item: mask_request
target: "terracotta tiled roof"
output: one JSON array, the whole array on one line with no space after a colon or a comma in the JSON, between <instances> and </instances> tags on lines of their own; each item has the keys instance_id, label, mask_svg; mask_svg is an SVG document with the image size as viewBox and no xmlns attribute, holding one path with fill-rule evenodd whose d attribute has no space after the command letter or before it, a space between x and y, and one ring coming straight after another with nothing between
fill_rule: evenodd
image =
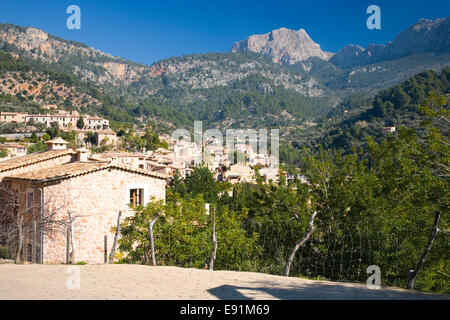
<instances>
[{"instance_id":1,"label":"terracotta tiled roof","mask_svg":"<svg viewBox=\"0 0 450 320\"><path fill-rule=\"evenodd\" d=\"M170 177L164 174L153 172L124 165L108 162L75 162L58 165L49 168L41 169L6 177L3 179L12 179L29 180L43 182L67 179L81 175L88 174L101 170L110 169L117 169L162 179L167 179Z\"/></svg>"},{"instance_id":2,"label":"terracotta tiled roof","mask_svg":"<svg viewBox=\"0 0 450 320\"><path fill-rule=\"evenodd\" d=\"M36 153L20 157L14 158L0 162L0 172L3 172L30 165L55 158L67 155L74 155L76 152L71 149L67 149L63 150L54 150Z\"/></svg>"},{"instance_id":3,"label":"terracotta tiled roof","mask_svg":"<svg viewBox=\"0 0 450 320\"><path fill-rule=\"evenodd\" d=\"M116 158L133 157L145 158L148 157L144 154L140 153L119 152L107 152L99 154L99 157L104 158L113 158L118 157Z\"/></svg>"}]
</instances>

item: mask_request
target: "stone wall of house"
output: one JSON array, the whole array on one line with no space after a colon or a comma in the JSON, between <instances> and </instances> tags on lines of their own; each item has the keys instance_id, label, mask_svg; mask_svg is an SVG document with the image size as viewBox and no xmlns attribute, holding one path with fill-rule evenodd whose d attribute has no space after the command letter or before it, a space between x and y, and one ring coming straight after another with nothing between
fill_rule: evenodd
<instances>
[{"instance_id":1,"label":"stone wall of house","mask_svg":"<svg viewBox=\"0 0 450 320\"><path fill-rule=\"evenodd\" d=\"M24 235L22 250L22 255L26 261L35 262L39 262L41 242L40 233L38 227L38 223L40 215L40 202L41 198L39 190L33 189L33 186L29 183L25 181L14 180L12 181L8 181L4 186L7 188L18 191L15 194L17 203L19 204L20 214L23 215L23 237ZM33 191L33 201L31 204L30 210L27 210L27 191ZM7 202L12 201L8 192L4 195ZM36 221L36 236L34 233L33 222ZM33 246L36 244L36 256L33 255ZM9 248L13 251L16 248ZM0 199L2 195L0 191ZM34 241L36 238L36 243Z\"/></svg>"},{"instance_id":2,"label":"stone wall of house","mask_svg":"<svg viewBox=\"0 0 450 320\"><path fill-rule=\"evenodd\" d=\"M66 180L56 184L44 187L44 194L46 210L60 210L61 218L68 219L67 211L70 210L75 218L74 228L75 232L75 262L104 263L104 237L107 236L107 250L108 258L113 242L114 234L111 229L116 226L118 213L122 210L122 220L134 212L128 208L129 198L129 188L145 188L145 201L149 201L152 196L157 200L165 198L165 180L155 178L117 169L104 170ZM66 232L58 232L44 238L44 263L64 263L66 259Z\"/></svg>"}]
</instances>

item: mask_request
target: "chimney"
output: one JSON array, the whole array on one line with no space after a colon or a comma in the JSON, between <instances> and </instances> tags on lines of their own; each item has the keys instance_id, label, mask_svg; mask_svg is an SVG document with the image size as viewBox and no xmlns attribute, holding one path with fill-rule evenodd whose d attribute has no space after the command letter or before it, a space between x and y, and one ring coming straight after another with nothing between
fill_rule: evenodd
<instances>
[{"instance_id":1,"label":"chimney","mask_svg":"<svg viewBox=\"0 0 450 320\"><path fill-rule=\"evenodd\" d=\"M77 152L77 161L82 162L87 162L90 156L90 151L87 149L83 147L76 150Z\"/></svg>"},{"instance_id":2,"label":"chimney","mask_svg":"<svg viewBox=\"0 0 450 320\"><path fill-rule=\"evenodd\" d=\"M61 138L62 137L58 137L51 140L45 142L48 144L48 149L49 151L56 150L65 150L67 146L68 142Z\"/></svg>"}]
</instances>

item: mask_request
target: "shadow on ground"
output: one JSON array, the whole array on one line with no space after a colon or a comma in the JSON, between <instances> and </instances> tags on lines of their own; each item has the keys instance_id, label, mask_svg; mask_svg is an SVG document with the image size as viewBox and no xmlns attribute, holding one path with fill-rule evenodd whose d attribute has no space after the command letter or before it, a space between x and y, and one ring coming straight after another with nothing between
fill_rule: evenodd
<instances>
[{"instance_id":1,"label":"shadow on ground","mask_svg":"<svg viewBox=\"0 0 450 320\"><path fill-rule=\"evenodd\" d=\"M259 282L248 286L243 286L223 285L208 290L209 293L223 300L241 300L264 299L299 300L450 300L450 296L397 289L370 289L358 284L320 283L316 283L287 287L281 287L277 282Z\"/></svg>"}]
</instances>

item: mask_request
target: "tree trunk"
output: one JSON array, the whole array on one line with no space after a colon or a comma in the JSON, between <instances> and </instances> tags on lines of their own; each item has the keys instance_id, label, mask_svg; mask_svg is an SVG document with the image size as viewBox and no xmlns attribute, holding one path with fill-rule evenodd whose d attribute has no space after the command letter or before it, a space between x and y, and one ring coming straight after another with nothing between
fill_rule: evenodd
<instances>
[{"instance_id":1,"label":"tree trunk","mask_svg":"<svg viewBox=\"0 0 450 320\"><path fill-rule=\"evenodd\" d=\"M154 249L154 244L153 231L153 227L158 218L160 214L161 213L157 213L156 217L152 220L150 221L148 229L149 229L149 238L151 247L152 261L153 266L156 266L156 261Z\"/></svg>"},{"instance_id":2,"label":"tree trunk","mask_svg":"<svg viewBox=\"0 0 450 320\"><path fill-rule=\"evenodd\" d=\"M118 238L118 237L120 233L120 227L121 211L119 211L117 222L117 225L113 242L113 245L110 253L109 260L109 264L112 264L114 260L114 256L116 249Z\"/></svg>"},{"instance_id":3,"label":"tree trunk","mask_svg":"<svg viewBox=\"0 0 450 320\"><path fill-rule=\"evenodd\" d=\"M23 215L22 215L19 214L18 218L17 216L17 224L18 238L16 250L14 260L15 263L17 264L21 262L21 254L23 243L23 237L24 239L23 230Z\"/></svg>"},{"instance_id":4,"label":"tree trunk","mask_svg":"<svg viewBox=\"0 0 450 320\"><path fill-rule=\"evenodd\" d=\"M309 223L309 229L301 241L297 242L289 258L284 272L285 276L289 276L290 268L293 260L298 249L305 244L307 240L308 240L315 229L314 223L314 219L318 212L314 212L311 217Z\"/></svg>"},{"instance_id":5,"label":"tree trunk","mask_svg":"<svg viewBox=\"0 0 450 320\"><path fill-rule=\"evenodd\" d=\"M436 211L435 214L434 221L430 235L429 240L425 249L419 261L416 265L414 270L410 270L408 274L408 276L406 284L406 288L409 289L414 289L415 284L415 280L422 267L424 264L433 244L435 239L435 237L438 231L438 225L441 213L440 211Z\"/></svg>"},{"instance_id":6,"label":"tree trunk","mask_svg":"<svg viewBox=\"0 0 450 320\"><path fill-rule=\"evenodd\" d=\"M214 206L212 216L212 238L213 246L212 248L210 261L209 265L209 269L212 270L214 269L214 260L216 259L217 245L217 241L215 227L215 212L216 210Z\"/></svg>"}]
</instances>

